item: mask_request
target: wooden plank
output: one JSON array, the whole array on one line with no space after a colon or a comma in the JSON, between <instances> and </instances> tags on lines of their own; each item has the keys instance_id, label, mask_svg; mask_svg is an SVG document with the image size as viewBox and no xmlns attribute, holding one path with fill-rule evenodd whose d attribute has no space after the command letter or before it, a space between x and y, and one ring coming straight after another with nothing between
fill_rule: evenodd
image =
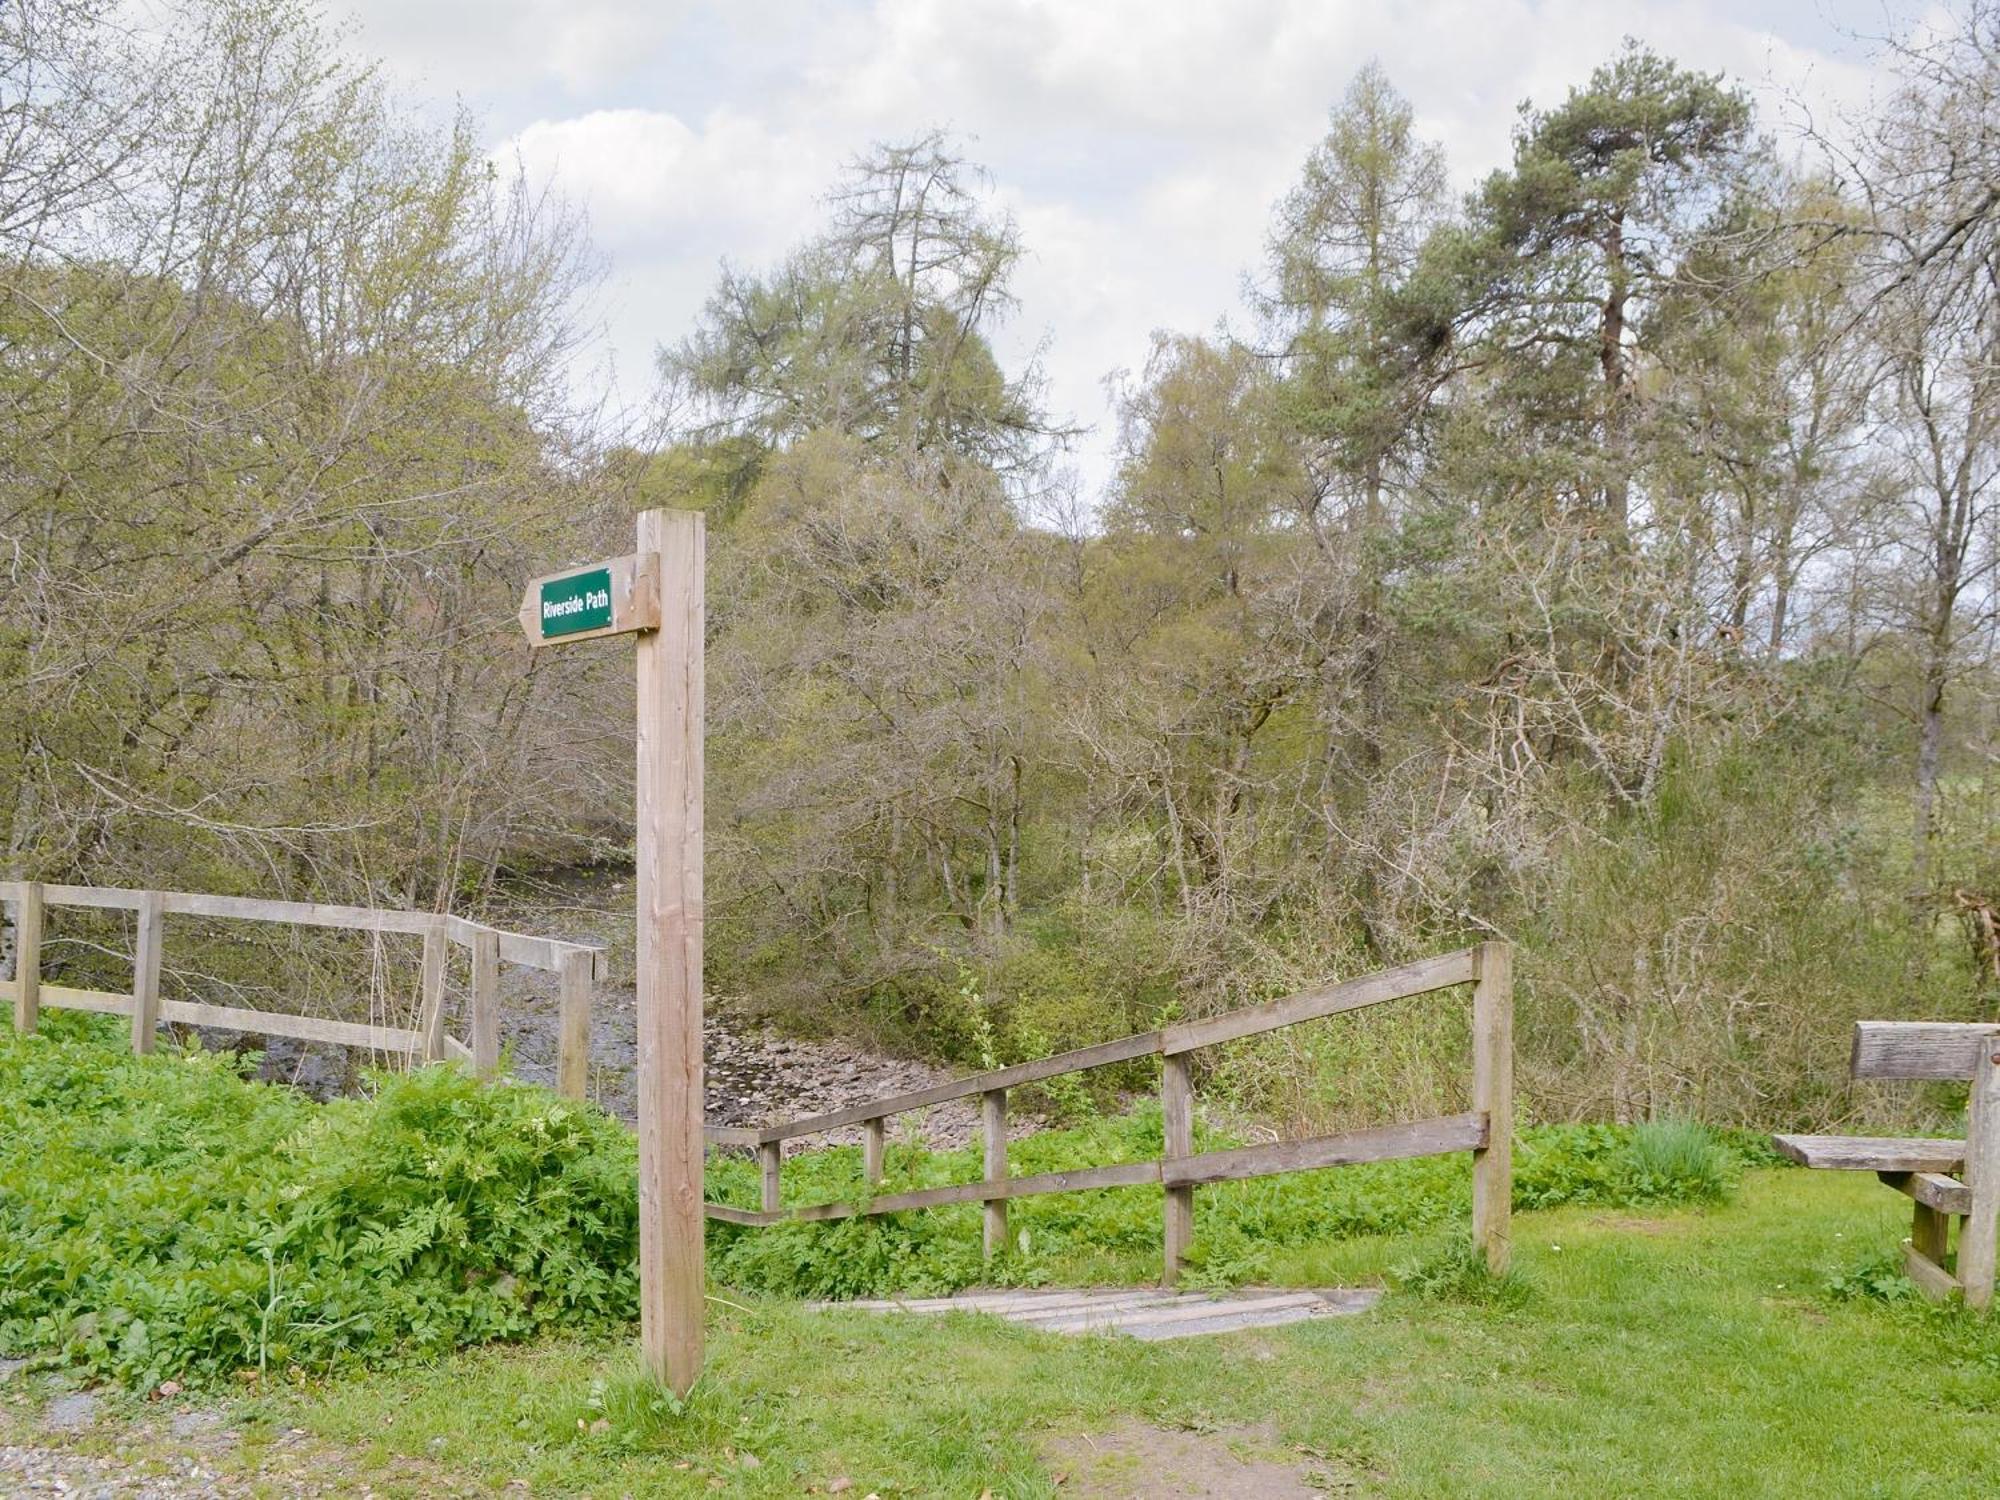
<instances>
[{"instance_id":1,"label":"wooden plank","mask_svg":"<svg viewBox=\"0 0 2000 1500\"><path fill-rule=\"evenodd\" d=\"M655 552L645 550L634 554L581 565L529 581L517 616L530 645L537 648L572 644L616 634L658 630L662 624L662 558ZM544 621L541 600L542 584L571 578L598 569L606 570L611 622L606 625L580 630L549 632L550 621Z\"/></svg>"},{"instance_id":2,"label":"wooden plank","mask_svg":"<svg viewBox=\"0 0 2000 1500\"><path fill-rule=\"evenodd\" d=\"M408 1055L422 1049L422 1033L416 1029L389 1027L324 1018L181 1001L167 1000L160 1007L161 1018L178 1023L342 1045Z\"/></svg>"},{"instance_id":3,"label":"wooden plank","mask_svg":"<svg viewBox=\"0 0 2000 1500\"><path fill-rule=\"evenodd\" d=\"M502 961L545 972L560 973L568 956L576 952L590 955L593 978L602 979L608 966L608 951L600 947L512 932L457 916L449 916L447 920L451 941L469 947L480 934L490 934L497 940L499 956Z\"/></svg>"},{"instance_id":4,"label":"wooden plank","mask_svg":"<svg viewBox=\"0 0 2000 1500\"><path fill-rule=\"evenodd\" d=\"M659 628L636 635L637 722L637 1007L641 1332L643 1360L654 1375L685 1396L701 1370L704 1338L702 1009L705 671L704 518L698 512L654 510L638 516L637 554L658 554Z\"/></svg>"},{"instance_id":5,"label":"wooden plank","mask_svg":"<svg viewBox=\"0 0 2000 1500\"><path fill-rule=\"evenodd\" d=\"M1910 1243L1916 1251L1938 1266L1945 1265L1948 1257L1950 1216L1920 1201L1913 1203L1913 1222Z\"/></svg>"},{"instance_id":6,"label":"wooden plank","mask_svg":"<svg viewBox=\"0 0 2000 1500\"><path fill-rule=\"evenodd\" d=\"M996 1089L1006 1089L1069 1073L1150 1055L1160 1050L1161 1033L1154 1031L1131 1036L909 1092L888 1096L857 1105L765 1128L764 1139L790 1139L924 1108Z\"/></svg>"},{"instance_id":7,"label":"wooden plank","mask_svg":"<svg viewBox=\"0 0 2000 1500\"><path fill-rule=\"evenodd\" d=\"M41 1003L43 1008L73 1010L105 1014L130 1015L134 1004L133 995L77 988L44 983L41 987Z\"/></svg>"},{"instance_id":8,"label":"wooden plank","mask_svg":"<svg viewBox=\"0 0 2000 1500\"><path fill-rule=\"evenodd\" d=\"M1174 1306L1146 1306L1141 1320L1146 1327L1166 1327L1172 1325L1295 1308L1317 1310L1327 1306L1315 1291L1279 1291L1261 1295L1227 1299L1194 1298L1176 1299ZM1038 1326L1050 1332L1081 1331L1099 1327L1112 1327L1123 1321L1117 1309L1108 1312L1086 1309L1038 1321Z\"/></svg>"},{"instance_id":9,"label":"wooden plank","mask_svg":"<svg viewBox=\"0 0 2000 1500\"><path fill-rule=\"evenodd\" d=\"M444 1056L449 1059L463 1062L469 1065L473 1062L472 1049L457 1038L447 1033L442 1038Z\"/></svg>"},{"instance_id":10,"label":"wooden plank","mask_svg":"<svg viewBox=\"0 0 2000 1500\"><path fill-rule=\"evenodd\" d=\"M181 892L162 892L162 909L168 913L213 918L280 923L288 925L376 932L423 934L432 920L429 913L353 906Z\"/></svg>"},{"instance_id":11,"label":"wooden plank","mask_svg":"<svg viewBox=\"0 0 2000 1500\"><path fill-rule=\"evenodd\" d=\"M1983 1311L1991 1305L1995 1283L1997 1238L2000 1234L2000 1049L2000 1040L1989 1034L1976 1056L1968 1103L1966 1157L1962 1178L1972 1198L1960 1229L1957 1274L1967 1306Z\"/></svg>"},{"instance_id":12,"label":"wooden plank","mask_svg":"<svg viewBox=\"0 0 2000 1500\"><path fill-rule=\"evenodd\" d=\"M764 1226L778 1221L783 1215L743 1209L712 1203L707 1203L703 1205L705 1217L725 1222L751 1226Z\"/></svg>"},{"instance_id":13,"label":"wooden plank","mask_svg":"<svg viewBox=\"0 0 2000 1500\"><path fill-rule=\"evenodd\" d=\"M1863 1021L1856 1023L1851 1062L1851 1075L1857 1079L1934 1080L1967 1080L1972 1077L1977 1056L2000 1036L2000 1028L1985 1024L1968 1023Z\"/></svg>"},{"instance_id":14,"label":"wooden plank","mask_svg":"<svg viewBox=\"0 0 2000 1500\"><path fill-rule=\"evenodd\" d=\"M884 1119L876 1118L863 1122L863 1173L865 1183L879 1184L884 1178L886 1146L886 1132Z\"/></svg>"},{"instance_id":15,"label":"wooden plank","mask_svg":"<svg viewBox=\"0 0 2000 1500\"><path fill-rule=\"evenodd\" d=\"M1909 1240L1904 1240L1901 1246L1904 1273L1930 1300L1942 1302L1959 1293L1962 1289L1958 1280L1947 1271L1917 1250Z\"/></svg>"},{"instance_id":16,"label":"wooden plank","mask_svg":"<svg viewBox=\"0 0 2000 1500\"><path fill-rule=\"evenodd\" d=\"M420 979L419 1029L422 1045L422 1057L429 1062L444 1058L444 1017L448 932L446 918L434 914L429 920L425 933Z\"/></svg>"},{"instance_id":17,"label":"wooden plank","mask_svg":"<svg viewBox=\"0 0 2000 1500\"><path fill-rule=\"evenodd\" d=\"M1419 995L1475 980L1474 950L1468 949L1433 957L1216 1017L1167 1027L1160 1049L1170 1055L1385 1002Z\"/></svg>"},{"instance_id":18,"label":"wooden plank","mask_svg":"<svg viewBox=\"0 0 2000 1500\"><path fill-rule=\"evenodd\" d=\"M1786 1157L1807 1167L1833 1170L1956 1173L1965 1161L1965 1141L1935 1138L1860 1137L1781 1134L1770 1137L1775 1148Z\"/></svg>"},{"instance_id":19,"label":"wooden plank","mask_svg":"<svg viewBox=\"0 0 2000 1500\"><path fill-rule=\"evenodd\" d=\"M43 888L45 905L54 906L138 910L146 892L133 889L55 884L45 884Z\"/></svg>"},{"instance_id":20,"label":"wooden plank","mask_svg":"<svg viewBox=\"0 0 2000 1500\"><path fill-rule=\"evenodd\" d=\"M41 952L44 929L44 899L41 885L36 881L19 882L15 907L16 944L13 983L13 1017L16 1030L24 1035L37 1031L41 996Z\"/></svg>"},{"instance_id":21,"label":"wooden plank","mask_svg":"<svg viewBox=\"0 0 2000 1500\"><path fill-rule=\"evenodd\" d=\"M1008 1174L1007 1151L1006 1090L996 1089L982 1093L982 1114L983 1166L985 1182L989 1189L1004 1184ZM985 1198L982 1216L982 1243L984 1256L989 1259L1005 1250L1007 1241L1007 1205L1004 1194Z\"/></svg>"},{"instance_id":22,"label":"wooden plank","mask_svg":"<svg viewBox=\"0 0 2000 1500\"><path fill-rule=\"evenodd\" d=\"M790 1210L787 1216L808 1221L897 1212L984 1201L998 1187L1006 1198L1015 1199L1054 1193L1158 1183L1160 1179L1160 1163L1147 1161L1012 1178L995 1185L977 1182L879 1196L864 1204L838 1202L804 1206Z\"/></svg>"},{"instance_id":23,"label":"wooden plank","mask_svg":"<svg viewBox=\"0 0 2000 1500\"><path fill-rule=\"evenodd\" d=\"M563 955L560 973L560 1024L558 1058L558 1092L567 1098L580 1099L586 1097L590 1056L593 955L586 950L572 949Z\"/></svg>"},{"instance_id":24,"label":"wooden plank","mask_svg":"<svg viewBox=\"0 0 2000 1500\"><path fill-rule=\"evenodd\" d=\"M134 1000L131 1031L132 1049L137 1054L150 1053L154 1048L160 1009L160 986L163 915L160 892L144 891L138 911L134 961Z\"/></svg>"},{"instance_id":25,"label":"wooden plank","mask_svg":"<svg viewBox=\"0 0 2000 1500\"><path fill-rule=\"evenodd\" d=\"M759 1145L762 1210L767 1213L777 1213L781 1205L782 1142L771 1142Z\"/></svg>"},{"instance_id":26,"label":"wooden plank","mask_svg":"<svg viewBox=\"0 0 2000 1500\"><path fill-rule=\"evenodd\" d=\"M1338 1135L1204 1153L1161 1163L1162 1181L1170 1186L1233 1180L1327 1167L1479 1149L1486 1144L1486 1123L1483 1113L1470 1113L1372 1128Z\"/></svg>"},{"instance_id":27,"label":"wooden plank","mask_svg":"<svg viewBox=\"0 0 2000 1500\"><path fill-rule=\"evenodd\" d=\"M1961 1182L1950 1176L1933 1172L1882 1171L1877 1174L1882 1183L1910 1196L1920 1204L1946 1215L1963 1216L1970 1212L1971 1198L1969 1189Z\"/></svg>"},{"instance_id":28,"label":"wooden plank","mask_svg":"<svg viewBox=\"0 0 2000 1500\"><path fill-rule=\"evenodd\" d=\"M483 929L473 935L471 942L471 972L469 1002L469 1037L474 1073L483 1078L492 1078L499 1072L500 1044L498 1017L498 934L490 929Z\"/></svg>"},{"instance_id":29,"label":"wooden plank","mask_svg":"<svg viewBox=\"0 0 2000 1500\"><path fill-rule=\"evenodd\" d=\"M757 1148L762 1144L761 1131L754 1127L733 1127L713 1125L704 1125L704 1136L707 1143L713 1145Z\"/></svg>"},{"instance_id":30,"label":"wooden plank","mask_svg":"<svg viewBox=\"0 0 2000 1500\"><path fill-rule=\"evenodd\" d=\"M1487 941L1475 948L1476 977L1473 1000L1473 1109L1486 1120L1486 1142L1474 1154L1472 1232L1475 1245L1483 1252L1491 1274L1504 1275L1510 1263L1513 1117L1512 1079L1513 1067L1511 949L1505 942Z\"/></svg>"},{"instance_id":31,"label":"wooden plank","mask_svg":"<svg viewBox=\"0 0 2000 1500\"><path fill-rule=\"evenodd\" d=\"M1161 1089L1164 1161L1180 1161L1193 1155L1193 1096L1188 1059L1183 1055L1163 1056ZM1164 1192L1163 1227L1163 1286L1177 1285L1185 1255L1193 1239L1194 1190L1193 1186L1170 1186Z\"/></svg>"}]
</instances>

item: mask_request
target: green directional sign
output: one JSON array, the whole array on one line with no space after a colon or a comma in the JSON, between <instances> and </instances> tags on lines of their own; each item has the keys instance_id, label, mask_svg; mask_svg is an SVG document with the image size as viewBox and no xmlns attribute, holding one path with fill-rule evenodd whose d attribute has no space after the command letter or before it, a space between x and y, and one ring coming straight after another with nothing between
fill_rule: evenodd
<instances>
[{"instance_id":1,"label":"green directional sign","mask_svg":"<svg viewBox=\"0 0 2000 1500\"><path fill-rule=\"evenodd\" d=\"M613 623L611 569L601 566L589 570L542 581L539 590L539 620L541 636L548 638L607 628Z\"/></svg>"}]
</instances>

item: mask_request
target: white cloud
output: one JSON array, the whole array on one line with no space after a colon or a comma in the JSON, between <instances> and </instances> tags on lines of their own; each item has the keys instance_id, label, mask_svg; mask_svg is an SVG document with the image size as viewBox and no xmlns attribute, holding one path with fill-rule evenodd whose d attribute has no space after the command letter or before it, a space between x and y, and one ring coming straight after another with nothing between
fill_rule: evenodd
<instances>
[{"instance_id":1,"label":"white cloud","mask_svg":"<svg viewBox=\"0 0 2000 1500\"><path fill-rule=\"evenodd\" d=\"M692 3L663 7L632 0L495 0L468 26L460 8L363 1L370 45L438 90L505 113L497 146L587 205L598 241L613 257L609 329L629 394L654 345L678 340L697 314L721 259L762 266L814 230L839 163L870 143L943 123L973 138L972 154L994 170L997 200L1017 216L1030 255L1017 278L1021 309L997 342L1018 360L1044 344L1053 404L1084 421L1104 422L1103 376L1142 363L1154 328L1207 329L1225 315L1241 322L1240 282L1259 263L1270 211L1357 68L1378 58L1467 186L1506 159L1518 101L1554 104L1633 34L1692 66L1725 69L1751 86L1772 126L1788 97L1853 104L1869 83L1811 0L1636 0L1613 8L1591 0L1234 0L860 0L845 5ZM1110 474L1107 422L1082 457L1087 482Z\"/></svg>"}]
</instances>

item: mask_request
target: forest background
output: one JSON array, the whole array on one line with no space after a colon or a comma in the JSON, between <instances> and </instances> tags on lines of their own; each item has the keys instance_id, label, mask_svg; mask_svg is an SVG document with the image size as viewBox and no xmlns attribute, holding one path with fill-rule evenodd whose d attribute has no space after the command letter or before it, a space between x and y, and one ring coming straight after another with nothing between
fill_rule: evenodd
<instances>
[{"instance_id":1,"label":"forest background","mask_svg":"<svg viewBox=\"0 0 2000 1500\"><path fill-rule=\"evenodd\" d=\"M573 209L489 161L467 116L438 126L340 51L303 0L188 0L142 35L102 0L32 0L0 10L0 861L11 876L476 911L537 876L630 859L632 699L625 652L528 653L512 615L527 576L628 549L636 508L695 505L709 515L708 987L723 1003L964 1063L1013 1062L1497 935L1518 944L1520 1092L1534 1116L1825 1125L1899 1107L1846 1084L1845 1046L1856 1017L1993 1018L2000 1003L2000 595L2000 7L1978 0L1878 57L1886 87L1863 118L1779 132L1732 82L1631 44L1567 93L1522 107L1509 165L1460 195L1389 77L1363 69L1272 215L1253 331L1162 335L1118 396L1120 464L1106 494L1080 494L1035 363L1006 368L992 346L1025 247L961 142L938 130L871 147L828 189L822 230L774 266L725 268L698 325L665 351L645 419L610 422L575 390L579 295L601 268ZM1416 1013L1231 1052L1212 1081L1242 1109L1293 1123L1449 1108L1466 1070L1462 1019ZM304 983L326 955L215 937L174 984ZM117 963L115 931L53 934L51 973ZM370 985L414 990L413 956L391 954Z\"/></svg>"}]
</instances>

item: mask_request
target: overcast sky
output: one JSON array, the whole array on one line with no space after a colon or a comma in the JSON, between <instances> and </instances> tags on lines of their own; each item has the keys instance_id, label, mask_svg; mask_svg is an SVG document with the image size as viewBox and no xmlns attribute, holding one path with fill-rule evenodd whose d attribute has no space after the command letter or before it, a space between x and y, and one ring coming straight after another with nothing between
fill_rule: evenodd
<instances>
[{"instance_id":1,"label":"overcast sky","mask_svg":"<svg viewBox=\"0 0 2000 1500\"><path fill-rule=\"evenodd\" d=\"M884 0L681 3L671 0L357 0L355 47L434 100L463 99L483 121L494 152L549 177L585 208L611 274L596 303L623 400L644 397L656 347L678 341L693 321L723 259L752 269L770 264L821 220L820 199L845 161L870 143L941 125L961 133L1019 224L1029 256L1017 279L1021 308L997 340L1012 365L1041 349L1055 412L1093 426L1076 460L1090 494L1107 478L1112 434L1104 377L1142 364L1153 329L1206 330L1226 316L1242 326L1242 278L1258 265L1271 212L1355 71L1374 57L1414 105L1422 131L1445 147L1455 179L1466 186L1505 160L1519 102L1555 103L1631 34L1693 66L1724 69L1751 88L1771 125L1804 106L1823 112L1865 103L1871 82L1861 35L1899 29L1910 9L1894 0L1382 0Z\"/></svg>"}]
</instances>

